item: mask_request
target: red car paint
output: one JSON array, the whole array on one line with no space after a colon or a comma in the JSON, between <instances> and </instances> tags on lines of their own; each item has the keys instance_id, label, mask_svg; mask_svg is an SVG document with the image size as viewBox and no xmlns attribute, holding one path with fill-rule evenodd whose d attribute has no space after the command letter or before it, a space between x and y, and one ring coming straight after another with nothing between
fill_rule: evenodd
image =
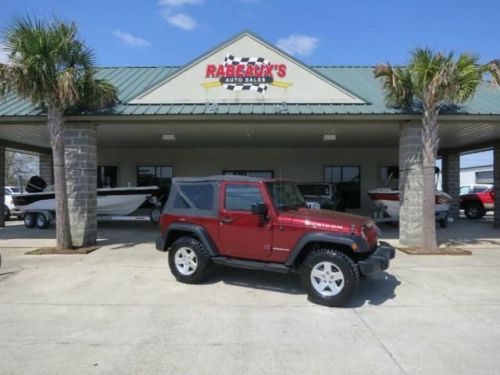
<instances>
[{"instance_id":1,"label":"red car paint","mask_svg":"<svg viewBox=\"0 0 500 375\"><path fill-rule=\"evenodd\" d=\"M327 210L319 210L302 207L292 210L280 211L274 205L265 183L274 180L263 180L257 182L241 181L221 182L221 186L219 199L218 218L208 217L166 214L162 215L160 221L162 236L166 238L166 232L171 224L175 222L180 222L198 225L203 227L217 244L221 256L237 258L276 262L284 262L299 239L309 232L327 232L345 236L361 237L366 243L369 249L375 249L378 241L378 230L375 224L367 217ZM258 216L246 211L227 211L224 206L225 188L228 183L258 186L264 201L268 209L268 220L263 223ZM357 249L352 249L355 254Z\"/></svg>"}]
</instances>

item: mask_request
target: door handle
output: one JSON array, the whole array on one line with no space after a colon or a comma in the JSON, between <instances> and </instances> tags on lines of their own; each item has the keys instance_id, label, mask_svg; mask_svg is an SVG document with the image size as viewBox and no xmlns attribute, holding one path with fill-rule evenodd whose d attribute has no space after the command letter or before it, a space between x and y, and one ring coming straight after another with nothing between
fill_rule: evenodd
<instances>
[{"instance_id":1,"label":"door handle","mask_svg":"<svg viewBox=\"0 0 500 375\"><path fill-rule=\"evenodd\" d=\"M221 223L225 224L229 224L233 222L233 218L229 217L222 217L220 220Z\"/></svg>"}]
</instances>

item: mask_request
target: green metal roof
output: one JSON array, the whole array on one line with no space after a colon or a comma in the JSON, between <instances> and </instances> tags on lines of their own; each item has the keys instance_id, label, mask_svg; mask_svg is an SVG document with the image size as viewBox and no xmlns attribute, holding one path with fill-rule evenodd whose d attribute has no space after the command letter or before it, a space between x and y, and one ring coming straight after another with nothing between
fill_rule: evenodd
<instances>
[{"instance_id":1,"label":"green metal roof","mask_svg":"<svg viewBox=\"0 0 500 375\"><path fill-rule=\"evenodd\" d=\"M379 82L373 76L373 67L361 67L311 66L314 70L363 99L367 102L361 104L315 103L287 103L285 111L278 103L222 103L212 106L206 103L166 104L130 104L130 101L152 87L160 83L180 69L180 67L164 66L166 67L105 67L97 69L97 77L108 80L117 87L119 102L116 106L109 110L91 114L123 116L134 115L214 115L363 115L402 114L399 110L387 106L384 101L384 96ZM500 90L493 87L487 82L483 82L472 100L462 107L450 109L446 113L462 115L500 115ZM43 116L42 111L29 103L13 95L9 95L0 101L0 119L4 117Z\"/></svg>"}]
</instances>

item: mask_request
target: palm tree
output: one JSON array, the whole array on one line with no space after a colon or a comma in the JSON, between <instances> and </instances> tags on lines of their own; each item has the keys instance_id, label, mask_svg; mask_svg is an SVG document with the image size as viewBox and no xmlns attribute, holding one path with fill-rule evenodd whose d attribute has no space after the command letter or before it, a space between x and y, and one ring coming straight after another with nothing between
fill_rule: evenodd
<instances>
[{"instance_id":1,"label":"palm tree","mask_svg":"<svg viewBox=\"0 0 500 375\"><path fill-rule=\"evenodd\" d=\"M28 17L21 17L14 20L13 26L6 30L3 36L3 43L8 56L8 62L0 65L0 95L14 93L44 110L46 114L54 165L54 184L56 199L56 215L57 249L72 249L72 243L70 231L65 169L64 124L64 116L74 110L101 108L114 104L116 100L115 88L109 83L95 78L94 62L94 54L77 35L77 26L73 23L66 23L56 20L48 22Z\"/></svg>"},{"instance_id":2,"label":"palm tree","mask_svg":"<svg viewBox=\"0 0 500 375\"><path fill-rule=\"evenodd\" d=\"M381 79L388 104L410 113L422 113L422 149L423 187L424 201L423 199L421 247L426 248L437 248L434 213L435 197L434 172L439 142L438 135L439 131L438 118L441 109L446 105L459 105L464 103L473 96L485 73L489 72L492 78L492 82L498 84L500 76L499 61L495 60L485 65L478 65L478 56L467 53L461 53L457 58L451 53L436 53L427 48L417 48L411 54L409 65L402 67L393 67L389 64L382 64L375 67L374 72L375 77Z\"/></svg>"}]
</instances>

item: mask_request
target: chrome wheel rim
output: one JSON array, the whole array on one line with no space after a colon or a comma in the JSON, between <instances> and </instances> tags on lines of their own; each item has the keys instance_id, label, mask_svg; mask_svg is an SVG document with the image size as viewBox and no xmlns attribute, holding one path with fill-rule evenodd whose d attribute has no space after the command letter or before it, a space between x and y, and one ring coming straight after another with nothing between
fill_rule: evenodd
<instances>
[{"instance_id":1,"label":"chrome wheel rim","mask_svg":"<svg viewBox=\"0 0 500 375\"><path fill-rule=\"evenodd\" d=\"M317 264L312 269L310 277L312 285L316 292L323 296L328 297L334 296L340 293L344 286L345 282L343 272L332 262L325 261Z\"/></svg>"},{"instance_id":2,"label":"chrome wheel rim","mask_svg":"<svg viewBox=\"0 0 500 375\"><path fill-rule=\"evenodd\" d=\"M40 213L37 217L36 221L38 226L42 226L45 225L45 217L41 214Z\"/></svg>"},{"instance_id":3,"label":"chrome wheel rim","mask_svg":"<svg viewBox=\"0 0 500 375\"><path fill-rule=\"evenodd\" d=\"M473 217L479 216L479 209L476 207L472 207L470 208L469 209L469 215Z\"/></svg>"},{"instance_id":4,"label":"chrome wheel rim","mask_svg":"<svg viewBox=\"0 0 500 375\"><path fill-rule=\"evenodd\" d=\"M177 250L175 257L175 265L178 272L185 276L189 276L195 273L198 265L198 261L195 252L191 248L187 247L182 247Z\"/></svg>"},{"instance_id":5,"label":"chrome wheel rim","mask_svg":"<svg viewBox=\"0 0 500 375\"><path fill-rule=\"evenodd\" d=\"M33 220L31 215L29 214L25 216L24 220L27 225L31 225L32 224L32 220Z\"/></svg>"}]
</instances>

